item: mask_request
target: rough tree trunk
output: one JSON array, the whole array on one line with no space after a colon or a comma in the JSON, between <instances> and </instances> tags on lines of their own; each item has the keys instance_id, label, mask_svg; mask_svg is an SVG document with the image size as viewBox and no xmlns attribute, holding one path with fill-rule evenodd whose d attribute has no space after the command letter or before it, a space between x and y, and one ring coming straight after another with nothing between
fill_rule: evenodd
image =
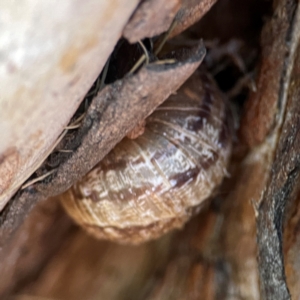
<instances>
[{"instance_id":1,"label":"rough tree trunk","mask_svg":"<svg viewBox=\"0 0 300 300\"><path fill-rule=\"evenodd\" d=\"M300 15L299 2L295 0L260 1L256 0L194 0L94 1L40 1L28 0L16 7L15 3L0 3L0 50L0 76L1 80L0 97L0 299L152 299L300 299L299 225L300 119ZM202 63L212 75L231 103L236 130L229 174L214 197L182 230L169 233L157 240L138 246L122 246L110 242L95 240L75 225L64 212L57 197L88 171L112 149L122 138L171 94L175 92ZM141 39L150 52L149 61L141 64L134 72L129 71L144 53L140 45ZM150 46L150 38L157 48L169 27L172 27L168 40L156 58ZM96 90L103 75L102 69L110 56L104 89ZM68 124L75 125L73 129L65 129ZM99 81L92 85L101 73Z\"/></svg>"}]
</instances>

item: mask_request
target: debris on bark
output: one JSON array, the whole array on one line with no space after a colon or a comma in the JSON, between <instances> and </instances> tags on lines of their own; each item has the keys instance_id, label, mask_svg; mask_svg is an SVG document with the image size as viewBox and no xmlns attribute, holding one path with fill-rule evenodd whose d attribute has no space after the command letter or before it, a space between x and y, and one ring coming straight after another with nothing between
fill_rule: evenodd
<instances>
[{"instance_id":1,"label":"debris on bark","mask_svg":"<svg viewBox=\"0 0 300 300\"><path fill-rule=\"evenodd\" d=\"M299 3L294 0L285 1L235 0L173 0L167 1L143 0L119 33L124 35L115 44L115 48L102 72L64 131L51 154L25 184L10 200L0 215L0 274L0 298L23 300L35 297L54 299L98 299L140 299L152 300L165 299L298 299L300 295L299 225L300 115L300 52ZM171 232L155 241L137 246L121 246L105 241L98 241L88 236L69 219L54 196L64 191L98 162L127 134L183 83L198 67L206 51L203 66L212 74L222 91L229 99L235 122L236 132L228 177L213 197L193 219L180 231ZM0 157L6 175L11 179L19 164L14 158L16 150L12 147ZM10 185L8 178L0 188Z\"/></svg>"}]
</instances>

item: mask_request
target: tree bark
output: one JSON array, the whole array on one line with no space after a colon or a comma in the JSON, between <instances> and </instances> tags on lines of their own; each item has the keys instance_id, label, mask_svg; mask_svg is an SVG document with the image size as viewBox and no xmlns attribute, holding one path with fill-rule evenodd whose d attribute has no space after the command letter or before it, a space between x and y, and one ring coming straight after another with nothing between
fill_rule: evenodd
<instances>
[{"instance_id":1,"label":"tree bark","mask_svg":"<svg viewBox=\"0 0 300 300\"><path fill-rule=\"evenodd\" d=\"M87 1L85 9L78 6L61 11L66 17L64 30L71 35L85 20L89 24L78 38L80 45L86 45L88 38L97 35L97 42L74 57L64 47L53 50L66 64L71 58L77 63L69 65L68 80L57 76L55 67L47 78L47 85L39 73L47 66L57 66L47 58L41 65L25 66L26 71L34 73L28 80L37 86L38 92L29 104L24 97L32 97L27 88L7 106L12 84L7 86L1 98L0 125L4 143L0 146L0 185L3 204L10 199L0 214L0 299L32 299L36 297L54 299L150 299L298 299L300 295L299 225L300 115L299 101L300 89L299 2L295 0L266 2L255 0L220 0L211 8L216 1L188 1L170 0L164 5L158 0L147 0L128 4L116 3L112 4ZM229 98L236 124L232 157L228 171L230 175L197 215L182 230L169 233L157 240L138 246L124 246L105 241L98 241L89 236L72 222L62 209L56 196L68 188L107 154L110 149L172 93L198 68L203 59L205 68L212 73L220 88ZM0 58L14 81L16 89L25 82L23 77L16 78L20 70L8 60ZM101 71L109 55L108 71L104 88L98 92L97 87L102 77L92 86L93 82ZM165 37L164 33L171 25L173 29L161 53L155 54L155 48ZM129 71L145 52L140 43L145 47L148 55L134 72ZM23 141L8 138L5 129L10 127ZM40 137L34 135L39 129L47 139L39 146ZM52 146L61 132L65 134L52 152ZM48 18L55 24L61 22L57 15ZM44 102L39 100L46 90L50 96ZM70 49L77 49L69 36L67 40ZM48 41L59 37L53 33L44 37ZM203 16L209 10L208 14L186 31L182 31ZM95 17L100 9L107 17ZM75 128L63 131L68 122ZM42 25L31 32L42 32ZM122 38L117 42L122 33L132 44ZM92 96L84 97L90 87ZM57 80L61 82L54 95ZM76 27L69 26L75 19ZM31 155L21 149L30 149ZM26 188L17 189L22 185L27 183Z\"/></svg>"}]
</instances>

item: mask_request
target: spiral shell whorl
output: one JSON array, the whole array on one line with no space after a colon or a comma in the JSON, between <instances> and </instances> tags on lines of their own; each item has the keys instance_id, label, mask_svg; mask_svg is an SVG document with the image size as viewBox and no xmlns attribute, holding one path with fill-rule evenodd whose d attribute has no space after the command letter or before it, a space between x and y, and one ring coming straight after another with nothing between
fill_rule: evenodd
<instances>
[{"instance_id":1,"label":"spiral shell whorl","mask_svg":"<svg viewBox=\"0 0 300 300\"><path fill-rule=\"evenodd\" d=\"M139 243L159 236L173 228L180 227L189 219L195 207L199 206L221 182L225 174L231 150L231 129L228 118L228 110L225 101L214 85L211 79L204 73L196 72L180 89L176 95L172 95L151 115L146 120L146 126L144 134L133 140L125 138L99 163L81 180L63 195L62 200L64 207L73 218L95 236L127 243Z\"/></svg>"}]
</instances>

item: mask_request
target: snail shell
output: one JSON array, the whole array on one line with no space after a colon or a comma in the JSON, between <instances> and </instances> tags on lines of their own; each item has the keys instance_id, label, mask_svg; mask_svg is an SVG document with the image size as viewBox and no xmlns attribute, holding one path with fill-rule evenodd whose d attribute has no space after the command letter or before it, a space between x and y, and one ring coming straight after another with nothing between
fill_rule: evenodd
<instances>
[{"instance_id":1,"label":"snail shell","mask_svg":"<svg viewBox=\"0 0 300 300\"><path fill-rule=\"evenodd\" d=\"M99 163L84 177L62 196L63 205L72 218L94 236L126 243L138 243L155 238L174 228L179 228L186 222L201 203L210 196L212 192L221 182L225 174L231 148L231 129L225 100L207 75L198 71L181 87L177 94L171 96L147 118L144 133L136 139L125 138Z\"/></svg>"}]
</instances>

